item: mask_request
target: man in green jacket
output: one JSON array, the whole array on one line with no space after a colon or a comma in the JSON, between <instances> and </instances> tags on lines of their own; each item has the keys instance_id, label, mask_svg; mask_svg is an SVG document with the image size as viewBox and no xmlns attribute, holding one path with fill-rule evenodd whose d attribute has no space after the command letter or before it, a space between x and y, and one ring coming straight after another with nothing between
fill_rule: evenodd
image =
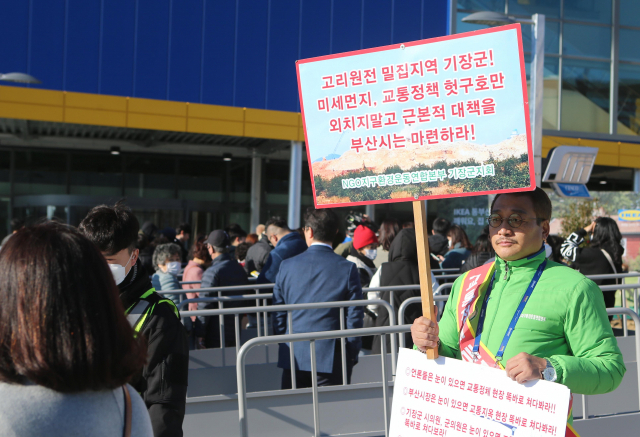
<instances>
[{"instance_id":1,"label":"man in green jacket","mask_svg":"<svg viewBox=\"0 0 640 437\"><path fill-rule=\"evenodd\" d=\"M411 329L414 344L420 350L437 347L440 355L476 363L483 362L504 368L508 376L520 383L540 378L566 385L573 393L591 395L612 392L620 384L626 369L607 317L602 292L595 283L571 268L546 260L543 244L549 233L549 220L551 216L551 202L543 190L538 187L535 191L497 195L493 202L489 219L491 241L497 255L495 264L482 266L467 273L456 280L439 325L423 317L416 319Z\"/></svg>"}]
</instances>

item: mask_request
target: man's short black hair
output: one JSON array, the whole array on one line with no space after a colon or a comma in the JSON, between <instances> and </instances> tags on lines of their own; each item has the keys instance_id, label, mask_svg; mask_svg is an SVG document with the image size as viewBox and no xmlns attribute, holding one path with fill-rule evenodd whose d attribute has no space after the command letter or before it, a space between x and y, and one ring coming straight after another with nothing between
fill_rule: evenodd
<instances>
[{"instance_id":1,"label":"man's short black hair","mask_svg":"<svg viewBox=\"0 0 640 437\"><path fill-rule=\"evenodd\" d=\"M13 232L15 232L19 230L25 226L25 220L21 218L16 217L12 219L10 223L12 233Z\"/></svg>"},{"instance_id":2,"label":"man's short black hair","mask_svg":"<svg viewBox=\"0 0 640 437\"><path fill-rule=\"evenodd\" d=\"M231 241L232 242L233 242L238 238L242 239L246 238L247 234L240 226L240 225L233 223L235 224L230 224L225 230L229 236Z\"/></svg>"},{"instance_id":3,"label":"man's short black hair","mask_svg":"<svg viewBox=\"0 0 640 437\"><path fill-rule=\"evenodd\" d=\"M542 221L551 219L552 213L552 204L546 192L542 188L538 187L535 190L522 192L508 193L504 193L521 197L527 197L531 199L536 217L539 219L538 224ZM502 194L497 194L494 198L491 205L491 212L493 212L495 203Z\"/></svg>"},{"instance_id":4,"label":"man's short black hair","mask_svg":"<svg viewBox=\"0 0 640 437\"><path fill-rule=\"evenodd\" d=\"M100 251L108 255L113 255L125 249L129 249L129 253L136 248L139 227L139 223L137 219L130 208L122 203L119 202L113 206L101 205L92 208L79 225L79 230L91 241L98 247Z\"/></svg>"},{"instance_id":5,"label":"man's short black hair","mask_svg":"<svg viewBox=\"0 0 640 437\"><path fill-rule=\"evenodd\" d=\"M286 220L279 216L273 216L266 222L265 227L265 232L269 227L270 226L274 226L282 229L289 230L288 224Z\"/></svg>"},{"instance_id":6,"label":"man's short black hair","mask_svg":"<svg viewBox=\"0 0 640 437\"><path fill-rule=\"evenodd\" d=\"M181 234L179 233L184 232L184 234L191 234L192 232L192 228L190 224L188 223L181 223L176 229L176 234Z\"/></svg>"},{"instance_id":7,"label":"man's short black hair","mask_svg":"<svg viewBox=\"0 0 640 437\"><path fill-rule=\"evenodd\" d=\"M451 224L448 220L444 218L438 217L433 222L432 226L435 233L441 235L446 236L448 231L451 226Z\"/></svg>"},{"instance_id":8,"label":"man's short black hair","mask_svg":"<svg viewBox=\"0 0 640 437\"><path fill-rule=\"evenodd\" d=\"M304 221L305 227L311 228L313 231L315 241L332 243L339 228L339 219L335 212L331 209L316 209L310 206L305 213Z\"/></svg>"}]
</instances>

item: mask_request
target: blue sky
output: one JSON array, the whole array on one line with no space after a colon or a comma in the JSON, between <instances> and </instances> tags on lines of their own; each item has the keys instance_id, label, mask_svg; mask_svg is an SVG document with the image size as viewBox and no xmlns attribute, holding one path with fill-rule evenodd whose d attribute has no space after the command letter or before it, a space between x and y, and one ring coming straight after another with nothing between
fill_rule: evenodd
<instances>
[{"instance_id":1,"label":"blue sky","mask_svg":"<svg viewBox=\"0 0 640 437\"><path fill-rule=\"evenodd\" d=\"M300 64L300 77L309 148L312 161L333 153L342 154L350 149L352 137L399 133L408 137L412 131L475 123L476 135L475 144L490 145L498 143L509 137L514 130L523 135L526 131L520 64L516 29L502 31L422 45ZM393 111L397 113L399 125L367 131L329 132L329 123L332 118ZM475 77L481 74L486 76L503 71L505 88L498 90L464 93L460 90L459 95L445 96L444 81L451 78ZM440 97L425 96L424 100L382 104L384 90L405 86L417 85L438 80L440 88ZM381 71L382 66L416 62L434 58L438 59L438 74L427 73L422 77L415 75L407 79L383 82ZM318 110L318 99L340 95L371 91L372 99L378 104L372 108L365 106L349 110L327 112ZM340 86L327 90L322 90L322 76L376 67L377 84L345 87ZM444 59L453 54L459 55L493 49L494 66L455 71L451 69L444 71L445 64ZM497 114L479 117L470 114L464 119L450 116L450 104L473 99L483 99L489 97L495 98ZM431 118L431 122L415 124L410 127L405 126L400 117L403 109L430 106L444 103L447 110L446 120Z\"/></svg>"}]
</instances>

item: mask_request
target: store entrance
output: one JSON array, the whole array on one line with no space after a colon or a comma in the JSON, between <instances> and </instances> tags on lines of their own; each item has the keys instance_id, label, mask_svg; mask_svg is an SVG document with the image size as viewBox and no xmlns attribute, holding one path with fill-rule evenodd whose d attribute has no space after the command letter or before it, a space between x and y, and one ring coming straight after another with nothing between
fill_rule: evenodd
<instances>
[{"instance_id":1,"label":"store entrance","mask_svg":"<svg viewBox=\"0 0 640 437\"><path fill-rule=\"evenodd\" d=\"M229 208L223 208L220 202L193 201L173 199L151 199L135 197L126 197L125 202L133 211L141 225L146 222L152 222L160 230L170 227L175 228L182 222L191 223L194 235L205 235L215 229L224 228L233 219L242 226L248 226L249 211L238 213L230 213ZM25 219L28 223L40 220L56 220L76 227L87 214L91 208L101 204L112 205L119 201L122 197L106 196L60 195L31 195L27 196L16 196L13 200L12 216Z\"/></svg>"}]
</instances>

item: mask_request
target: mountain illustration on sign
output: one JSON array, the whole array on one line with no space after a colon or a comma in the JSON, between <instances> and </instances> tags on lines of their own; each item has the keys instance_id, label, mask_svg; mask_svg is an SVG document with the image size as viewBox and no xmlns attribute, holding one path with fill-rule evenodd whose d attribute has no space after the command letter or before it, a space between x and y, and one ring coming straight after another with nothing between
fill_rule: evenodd
<instances>
[{"instance_id":1,"label":"mountain illustration on sign","mask_svg":"<svg viewBox=\"0 0 640 437\"><path fill-rule=\"evenodd\" d=\"M405 147L391 150L385 148L370 152L363 148L359 153L355 150L349 150L340 155L334 152L311 163L316 193L317 204L405 198L420 196L458 194L467 192L490 191L498 189L527 187L530 185L526 135L519 134L515 128L509 137L499 143L491 145L481 145L469 142L441 143L430 145L423 145L412 143L408 139ZM351 189L342 188L341 180L345 178L354 178L366 176L437 169L446 169L464 166L478 166L484 164L495 164L496 177L468 179L447 179L429 183L366 187Z\"/></svg>"}]
</instances>

